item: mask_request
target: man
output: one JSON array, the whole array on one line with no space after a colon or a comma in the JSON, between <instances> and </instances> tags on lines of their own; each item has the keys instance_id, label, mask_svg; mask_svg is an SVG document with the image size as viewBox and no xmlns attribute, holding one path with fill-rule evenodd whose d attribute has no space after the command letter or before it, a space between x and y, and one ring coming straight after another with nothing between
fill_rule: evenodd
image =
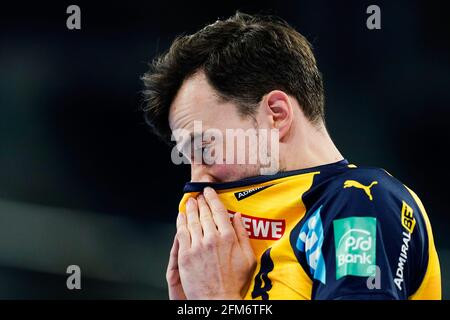
<instances>
[{"instance_id":1,"label":"man","mask_svg":"<svg viewBox=\"0 0 450 320\"><path fill-rule=\"evenodd\" d=\"M192 35L179 37L173 43L169 51L154 61L149 72L144 77L146 104L144 111L147 120L157 134L167 141L175 140L177 144L173 157L181 151L191 163L191 182L186 184L177 222L177 232L170 255L167 276L170 299L441 299L439 263L428 218L419 198L409 189L382 169L359 167L348 163L335 146L327 132L324 120L324 96L322 80L309 42L281 19L238 13L227 20L219 20ZM245 132L254 132L256 138L271 133L266 146L259 140L245 140L243 144L233 144ZM258 161L242 163L236 159L243 152L250 156L255 154L255 144L258 148ZM204 161L207 154L214 161ZM277 163L267 162L264 155ZM229 132L239 132L230 138ZM263 171L268 164L272 170Z\"/></svg>"}]
</instances>

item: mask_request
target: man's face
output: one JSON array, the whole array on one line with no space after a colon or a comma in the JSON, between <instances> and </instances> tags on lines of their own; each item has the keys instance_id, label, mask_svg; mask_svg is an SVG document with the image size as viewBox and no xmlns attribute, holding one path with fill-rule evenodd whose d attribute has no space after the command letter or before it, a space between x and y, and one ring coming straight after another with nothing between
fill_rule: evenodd
<instances>
[{"instance_id":1,"label":"man's face","mask_svg":"<svg viewBox=\"0 0 450 320\"><path fill-rule=\"evenodd\" d=\"M171 106L169 114L169 123L173 134L178 130L188 132L194 137L194 131L198 133L199 123L203 132L213 129L217 132L222 134L223 140L211 138L199 136L197 140L200 144L195 146L192 140L184 145L183 151L191 151L196 148L209 151L216 149L211 153L216 156L216 162L211 164L195 161L191 152L191 182L228 182L260 174L260 164L246 160L246 164L238 164L236 158L240 151L247 155L251 141L246 139L244 145L238 143L233 139L227 139L227 129L255 130L255 120L250 117L241 117L236 106L233 102L221 102L212 87L208 83L204 73L200 72L184 81ZM227 146L235 153L233 159L225 159ZM193 125L195 120L197 125ZM219 149L223 151L218 153Z\"/></svg>"}]
</instances>

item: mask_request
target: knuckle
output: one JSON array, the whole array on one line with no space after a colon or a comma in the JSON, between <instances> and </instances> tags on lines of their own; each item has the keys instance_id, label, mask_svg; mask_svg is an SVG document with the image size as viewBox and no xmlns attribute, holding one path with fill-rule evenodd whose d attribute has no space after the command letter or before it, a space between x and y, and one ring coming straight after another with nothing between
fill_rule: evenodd
<instances>
[{"instance_id":1,"label":"knuckle","mask_svg":"<svg viewBox=\"0 0 450 320\"><path fill-rule=\"evenodd\" d=\"M197 257L201 255L202 251L200 246L198 245L194 245L196 246L192 246L189 252L189 254L190 258L195 257Z\"/></svg>"},{"instance_id":2,"label":"knuckle","mask_svg":"<svg viewBox=\"0 0 450 320\"><path fill-rule=\"evenodd\" d=\"M235 233L232 231L228 230L228 231L223 232L221 237L224 241L229 242L231 242L235 240Z\"/></svg>"},{"instance_id":3,"label":"knuckle","mask_svg":"<svg viewBox=\"0 0 450 320\"><path fill-rule=\"evenodd\" d=\"M192 259L190 255L188 254L184 254L179 257L179 263L185 266L190 265L192 261Z\"/></svg>"},{"instance_id":4,"label":"knuckle","mask_svg":"<svg viewBox=\"0 0 450 320\"><path fill-rule=\"evenodd\" d=\"M189 231L187 231L186 227L181 227L177 229L177 237L179 238L185 236L185 234Z\"/></svg>"},{"instance_id":5,"label":"knuckle","mask_svg":"<svg viewBox=\"0 0 450 320\"><path fill-rule=\"evenodd\" d=\"M166 273L166 280L168 283L172 283L174 278L174 275L172 271L168 270Z\"/></svg>"},{"instance_id":6,"label":"knuckle","mask_svg":"<svg viewBox=\"0 0 450 320\"><path fill-rule=\"evenodd\" d=\"M208 222L212 221L212 217L211 214L204 212L203 211L200 215L200 221L203 222Z\"/></svg>"},{"instance_id":7,"label":"knuckle","mask_svg":"<svg viewBox=\"0 0 450 320\"><path fill-rule=\"evenodd\" d=\"M189 229L198 229L200 227L200 223L197 221L190 221L188 225Z\"/></svg>"},{"instance_id":8,"label":"knuckle","mask_svg":"<svg viewBox=\"0 0 450 320\"><path fill-rule=\"evenodd\" d=\"M212 249L217 247L218 243L218 237L215 235L210 235L204 239L204 245L206 249Z\"/></svg>"}]
</instances>

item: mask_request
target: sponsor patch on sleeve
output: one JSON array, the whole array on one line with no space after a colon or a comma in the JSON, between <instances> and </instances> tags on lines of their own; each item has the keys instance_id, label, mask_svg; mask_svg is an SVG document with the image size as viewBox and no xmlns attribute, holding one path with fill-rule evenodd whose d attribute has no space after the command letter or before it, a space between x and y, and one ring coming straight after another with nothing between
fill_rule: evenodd
<instances>
[{"instance_id":1,"label":"sponsor patch on sleeve","mask_svg":"<svg viewBox=\"0 0 450 320\"><path fill-rule=\"evenodd\" d=\"M401 219L403 227L411 234L412 234L416 223L415 219L413 215L413 209L404 201L403 200L402 205Z\"/></svg>"},{"instance_id":2,"label":"sponsor patch on sleeve","mask_svg":"<svg viewBox=\"0 0 450 320\"><path fill-rule=\"evenodd\" d=\"M373 271L376 264L376 218L370 217L348 217L350 218L338 219L333 221L336 255L336 280L348 275L368 277L373 275Z\"/></svg>"}]
</instances>

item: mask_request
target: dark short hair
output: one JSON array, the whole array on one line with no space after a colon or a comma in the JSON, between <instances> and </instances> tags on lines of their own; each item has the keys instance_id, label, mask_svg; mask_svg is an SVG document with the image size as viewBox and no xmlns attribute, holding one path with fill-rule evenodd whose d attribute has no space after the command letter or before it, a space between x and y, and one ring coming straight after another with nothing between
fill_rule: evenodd
<instances>
[{"instance_id":1,"label":"dark short hair","mask_svg":"<svg viewBox=\"0 0 450 320\"><path fill-rule=\"evenodd\" d=\"M155 133L166 141L170 142L171 133L168 121L169 110L173 100L184 80L199 71L203 71L209 83L223 101L234 101L240 114L250 116L256 113L256 109L263 96L273 90L281 90L296 98L307 118L314 123L324 119L324 97L322 77L317 67L310 42L282 19L272 16L251 15L238 12L226 20L218 20L193 34L180 36L176 38L167 52L154 59L149 70L142 78L145 88L143 92L145 101L143 109L146 121L152 128Z\"/></svg>"}]
</instances>

